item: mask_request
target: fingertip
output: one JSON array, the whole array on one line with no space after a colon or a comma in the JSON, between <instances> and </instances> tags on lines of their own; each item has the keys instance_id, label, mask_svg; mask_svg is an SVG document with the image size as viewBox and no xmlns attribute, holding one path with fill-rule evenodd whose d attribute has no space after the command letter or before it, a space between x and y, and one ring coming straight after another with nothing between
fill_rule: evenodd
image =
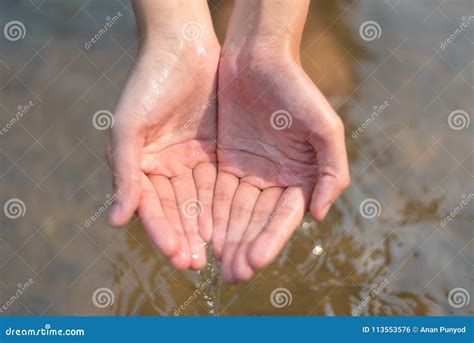
<instances>
[{"instance_id":1,"label":"fingertip","mask_svg":"<svg viewBox=\"0 0 474 343\"><path fill-rule=\"evenodd\" d=\"M319 204L315 202L311 204L310 208L310 212L314 219L320 222L324 220L331 207L332 203L330 202L323 205L319 205Z\"/></svg>"},{"instance_id":2,"label":"fingertip","mask_svg":"<svg viewBox=\"0 0 474 343\"><path fill-rule=\"evenodd\" d=\"M110 226L118 228L123 226L127 224L131 217L131 215L129 216L123 211L123 207L120 203L116 202L113 206L111 210L108 218L108 222Z\"/></svg>"},{"instance_id":3,"label":"fingertip","mask_svg":"<svg viewBox=\"0 0 474 343\"><path fill-rule=\"evenodd\" d=\"M170 262L173 267L177 270L179 271L183 271L189 269L190 265L190 257L186 252L182 251L179 252L179 253L170 258Z\"/></svg>"},{"instance_id":4,"label":"fingertip","mask_svg":"<svg viewBox=\"0 0 474 343\"><path fill-rule=\"evenodd\" d=\"M349 184L349 176L341 177L336 177L328 174L320 177L312 193L311 200L310 210L311 214L317 221L321 221L325 218L331 207L335 201L340 195L344 189L346 189Z\"/></svg>"},{"instance_id":5,"label":"fingertip","mask_svg":"<svg viewBox=\"0 0 474 343\"><path fill-rule=\"evenodd\" d=\"M213 242L213 251L214 257L220 261L222 260L222 245L214 244Z\"/></svg>"},{"instance_id":6,"label":"fingertip","mask_svg":"<svg viewBox=\"0 0 474 343\"><path fill-rule=\"evenodd\" d=\"M205 265L207 261L206 256L205 244L204 242L197 232L188 237L188 242L191 254L190 268L193 270L198 270L202 269Z\"/></svg>"},{"instance_id":7,"label":"fingertip","mask_svg":"<svg viewBox=\"0 0 474 343\"><path fill-rule=\"evenodd\" d=\"M231 271L230 272L230 268L226 267L228 268L222 268L221 272L223 280L227 283L234 283L235 281L235 280Z\"/></svg>"},{"instance_id":8,"label":"fingertip","mask_svg":"<svg viewBox=\"0 0 474 343\"><path fill-rule=\"evenodd\" d=\"M126 188L124 187L114 191L113 196L115 198L113 202L108 221L111 226L116 227L120 227L126 225L135 213L138 208L141 196L141 185L136 182L134 186L129 188L127 192L121 190Z\"/></svg>"},{"instance_id":9,"label":"fingertip","mask_svg":"<svg viewBox=\"0 0 474 343\"><path fill-rule=\"evenodd\" d=\"M251 279L254 273L254 271L248 262L245 253L239 251L236 255L232 263L232 268L233 274L238 280L243 281L247 281Z\"/></svg>"},{"instance_id":10,"label":"fingertip","mask_svg":"<svg viewBox=\"0 0 474 343\"><path fill-rule=\"evenodd\" d=\"M193 254L191 257L191 263L190 268L193 270L199 270L203 268L206 264L207 260L205 254Z\"/></svg>"},{"instance_id":11,"label":"fingertip","mask_svg":"<svg viewBox=\"0 0 474 343\"><path fill-rule=\"evenodd\" d=\"M237 281L232 272L230 263L222 263L221 268L221 274L223 279L226 283L233 284Z\"/></svg>"},{"instance_id":12,"label":"fingertip","mask_svg":"<svg viewBox=\"0 0 474 343\"><path fill-rule=\"evenodd\" d=\"M266 250L266 252L262 254L263 249L259 246L259 242L257 240L251 247L248 252L247 257L248 261L250 265L253 269L260 269L265 267L272 261L274 257L270 252L271 251Z\"/></svg>"},{"instance_id":13,"label":"fingertip","mask_svg":"<svg viewBox=\"0 0 474 343\"><path fill-rule=\"evenodd\" d=\"M155 242L159 248L162 254L168 258L169 258L175 255L179 252L180 245L178 241L178 237L177 236L167 232L166 236L164 235L160 238L161 242ZM159 247L158 243L160 243Z\"/></svg>"}]
</instances>

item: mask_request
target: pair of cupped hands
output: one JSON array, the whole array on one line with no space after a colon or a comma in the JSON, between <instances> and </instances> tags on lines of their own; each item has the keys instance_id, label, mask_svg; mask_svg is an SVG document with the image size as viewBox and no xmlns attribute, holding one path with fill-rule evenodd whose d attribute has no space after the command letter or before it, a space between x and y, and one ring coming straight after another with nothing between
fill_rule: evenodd
<instances>
[{"instance_id":1,"label":"pair of cupped hands","mask_svg":"<svg viewBox=\"0 0 474 343\"><path fill-rule=\"evenodd\" d=\"M213 31L201 22L191 21L172 29L161 30L156 36L148 33L140 44L138 58L130 74L116 110L109 155L113 173L115 201L110 214L110 225L124 227L136 211L153 242L176 270L201 269L206 263L205 242L211 242L215 256L222 261L221 267L224 280L231 283L248 280L259 270L267 266L274 260L299 224L308 208L316 220L322 221L336 199L349 183L349 177L342 122L324 97L303 70L295 49L277 48L255 43L242 49L220 47Z\"/></svg>"}]
</instances>

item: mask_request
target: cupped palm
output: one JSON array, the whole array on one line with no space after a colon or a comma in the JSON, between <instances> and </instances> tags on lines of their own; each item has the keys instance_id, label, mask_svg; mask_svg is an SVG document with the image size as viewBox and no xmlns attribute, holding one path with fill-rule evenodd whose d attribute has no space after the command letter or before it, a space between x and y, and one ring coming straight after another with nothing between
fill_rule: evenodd
<instances>
[{"instance_id":1,"label":"cupped palm","mask_svg":"<svg viewBox=\"0 0 474 343\"><path fill-rule=\"evenodd\" d=\"M222 258L222 271L225 279L230 282L249 279L257 269L265 267L275 258L300 222L309 206L313 216L319 220L323 219L332 203L347 185L349 181L342 123L327 101L303 70L299 62L285 56L240 58L232 56L223 56L220 61L218 99L218 172L214 203L214 223L213 244L216 255Z\"/></svg>"},{"instance_id":2,"label":"cupped palm","mask_svg":"<svg viewBox=\"0 0 474 343\"><path fill-rule=\"evenodd\" d=\"M162 252L177 269L200 269L206 262L204 242L210 240L212 233L212 205L216 171L216 76L219 50L213 47L195 47L190 51L177 50L172 52L155 48L143 51L130 75L116 112L112 136L111 162L114 173L114 188L120 194L112 211L110 221L113 226L124 225L136 210L149 234Z\"/></svg>"}]
</instances>

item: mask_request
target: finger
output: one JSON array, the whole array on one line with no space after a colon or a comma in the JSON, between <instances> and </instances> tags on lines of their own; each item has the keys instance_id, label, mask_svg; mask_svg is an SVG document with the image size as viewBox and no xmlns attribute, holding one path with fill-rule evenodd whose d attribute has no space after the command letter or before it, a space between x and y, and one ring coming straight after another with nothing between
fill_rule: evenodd
<instances>
[{"instance_id":1,"label":"finger","mask_svg":"<svg viewBox=\"0 0 474 343\"><path fill-rule=\"evenodd\" d=\"M330 208L336 199L349 184L349 174L343 127L342 122L338 118L335 124L331 125L324 135L320 137L310 139L310 142L316 151L319 168L316 183L311 198L310 211L312 215L316 220L321 221L324 219Z\"/></svg>"},{"instance_id":2,"label":"finger","mask_svg":"<svg viewBox=\"0 0 474 343\"><path fill-rule=\"evenodd\" d=\"M129 131L125 130L120 127L114 127L111 136L111 149L109 154L109 158L113 173L113 186L114 202L109 217L109 224L116 227L125 225L130 219L136 210L139 204L141 188L141 182L139 166L141 155L141 151L143 142L133 129Z\"/></svg>"},{"instance_id":3,"label":"finger","mask_svg":"<svg viewBox=\"0 0 474 343\"><path fill-rule=\"evenodd\" d=\"M191 263L191 252L188 241L184 232L173 188L169 179L163 176L151 176L150 178L158 195L165 214L169 221L172 228L174 228L178 238L179 248L177 254L170 259L172 266L179 270L184 270L189 268Z\"/></svg>"},{"instance_id":4,"label":"finger","mask_svg":"<svg viewBox=\"0 0 474 343\"><path fill-rule=\"evenodd\" d=\"M197 193L195 184L191 172L190 174L175 177L170 180L175 194L182 224L191 250L191 268L197 270L202 268L206 262L206 258L204 242L199 233L198 218L202 213L202 205L197 198Z\"/></svg>"},{"instance_id":5,"label":"finger","mask_svg":"<svg viewBox=\"0 0 474 343\"><path fill-rule=\"evenodd\" d=\"M213 243L213 249L215 256L219 259L221 258L226 236L228 223L232 201L239 184L239 179L234 175L224 172L219 172L218 171L213 204L213 224L214 224L212 241Z\"/></svg>"},{"instance_id":6,"label":"finger","mask_svg":"<svg viewBox=\"0 0 474 343\"><path fill-rule=\"evenodd\" d=\"M197 191L198 199L202 205L202 214L198 217L199 231L204 241L208 242L212 239L213 220L212 215L212 210L214 191L216 180L216 166L211 163L203 163L205 164L200 164L194 168L193 173Z\"/></svg>"},{"instance_id":7,"label":"finger","mask_svg":"<svg viewBox=\"0 0 474 343\"><path fill-rule=\"evenodd\" d=\"M241 182L238 187L233 200L232 203L226 238L222 256L222 275L225 281L230 282L237 281L232 270L232 261L235 253L248 227L256 203L261 191L256 187L246 182Z\"/></svg>"},{"instance_id":8,"label":"finger","mask_svg":"<svg viewBox=\"0 0 474 343\"><path fill-rule=\"evenodd\" d=\"M179 248L179 239L172 225L168 219L163 209L157 193L152 183L142 172L141 176L142 188L140 204L138 208L138 213L145 229L151 238L165 256L169 258L176 254Z\"/></svg>"},{"instance_id":9,"label":"finger","mask_svg":"<svg viewBox=\"0 0 474 343\"><path fill-rule=\"evenodd\" d=\"M249 225L234 256L232 263L232 270L235 277L242 281L247 281L253 276L254 270L251 266L248 260L248 250L251 244L254 240L264 229L270 221L272 217L272 214L283 192L282 188L273 187L273 188L265 189L259 196L253 211Z\"/></svg>"},{"instance_id":10,"label":"finger","mask_svg":"<svg viewBox=\"0 0 474 343\"><path fill-rule=\"evenodd\" d=\"M303 218L305 211L305 207L309 197L309 192L297 187L288 187L280 198L275 208L272 213L272 217L267 226L255 240L251 245L248 251L248 260L252 268L257 269L263 268L272 262L281 250Z\"/></svg>"}]
</instances>

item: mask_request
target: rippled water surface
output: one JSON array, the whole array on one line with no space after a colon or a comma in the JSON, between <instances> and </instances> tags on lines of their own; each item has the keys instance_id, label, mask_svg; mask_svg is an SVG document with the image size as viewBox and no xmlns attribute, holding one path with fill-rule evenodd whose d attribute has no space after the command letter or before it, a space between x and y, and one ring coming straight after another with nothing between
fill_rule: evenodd
<instances>
[{"instance_id":1,"label":"rippled water surface","mask_svg":"<svg viewBox=\"0 0 474 343\"><path fill-rule=\"evenodd\" d=\"M274 264L248 283L235 286L221 285L210 267L202 273L173 271L149 241L137 219L125 231L107 228L104 215L88 226L84 222L110 198L110 171L104 160L106 132L94 129L91 115L101 109L113 110L136 52L136 36L132 12L127 1L22 1L1 1L1 25L15 19L25 24L26 36L15 43L0 35L0 126L7 125L20 105L34 104L0 139L0 205L15 197L25 203L25 215L14 220L0 213L0 306L10 300L20 285L33 281L20 298L9 305L6 314L91 315L205 315L211 313L223 315L349 315L355 311L362 315L472 315L472 303L458 308L448 303L448 292L459 287L472 296L473 226L473 123L467 124L473 114L473 23L468 17L474 14L472 1L406 1L312 1L302 46L302 60L306 71L331 101L344 121L353 183L336 203L325 222L317 225L308 215ZM230 1L212 1L210 5L220 39L223 35L232 5ZM120 11L122 16L100 40L87 50L84 46L110 18ZM375 38L362 39L358 28L371 19L381 27ZM94 304L93 293L100 288L110 289L101 298L102 303ZM446 40L465 21L467 26L446 44ZM371 198L374 212L362 205ZM448 119L454 110L459 121Z\"/></svg>"}]
</instances>

